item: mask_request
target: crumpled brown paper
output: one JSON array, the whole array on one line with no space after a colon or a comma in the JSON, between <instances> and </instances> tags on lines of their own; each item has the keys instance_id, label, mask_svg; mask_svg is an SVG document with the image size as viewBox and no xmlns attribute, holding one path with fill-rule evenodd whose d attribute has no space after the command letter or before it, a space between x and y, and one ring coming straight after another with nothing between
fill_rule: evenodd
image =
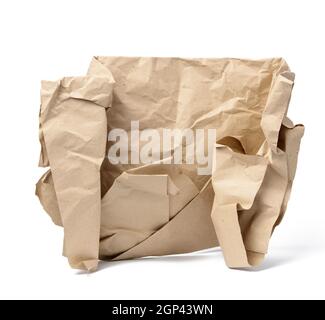
<instances>
[{"instance_id":1,"label":"crumpled brown paper","mask_svg":"<svg viewBox=\"0 0 325 320\"><path fill-rule=\"evenodd\" d=\"M64 227L64 255L68 257L71 267L95 271L99 259L116 260L190 252L221 245L227 265L236 269L259 265L267 252L269 240L275 228L281 221L285 212L295 174L300 141L305 130L302 125L294 126L287 116L288 106L295 77L284 60L279 58L257 61L233 59L130 58L126 57L94 57L86 77L65 78L56 82L42 81L40 121L40 135L41 149L40 166L51 166L37 184L36 192L44 208L56 224ZM214 150L212 176L197 175L198 163L166 165L163 161L147 165L113 165L107 158L107 133L114 128L122 128L130 132L131 120L140 120L140 130L170 128L217 129L217 140Z\"/></svg>"}]
</instances>

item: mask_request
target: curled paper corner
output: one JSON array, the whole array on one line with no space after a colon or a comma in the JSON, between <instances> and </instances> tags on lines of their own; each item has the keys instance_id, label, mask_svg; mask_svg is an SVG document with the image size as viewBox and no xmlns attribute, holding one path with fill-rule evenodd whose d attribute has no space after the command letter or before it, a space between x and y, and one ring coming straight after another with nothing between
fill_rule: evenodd
<instances>
[{"instance_id":1,"label":"curled paper corner","mask_svg":"<svg viewBox=\"0 0 325 320\"><path fill-rule=\"evenodd\" d=\"M80 260L77 258L68 258L69 263L71 267L71 268L85 271L91 273L96 272L98 268L98 263L100 262L96 259L86 260Z\"/></svg>"},{"instance_id":2,"label":"curled paper corner","mask_svg":"<svg viewBox=\"0 0 325 320\"><path fill-rule=\"evenodd\" d=\"M63 227L62 220L55 191L51 170L49 170L43 174L37 183L35 189L35 193L40 200L44 210L45 210L52 220L54 224L58 226Z\"/></svg>"},{"instance_id":3,"label":"curled paper corner","mask_svg":"<svg viewBox=\"0 0 325 320\"><path fill-rule=\"evenodd\" d=\"M264 261L266 254L262 253L255 252L248 250L247 253L247 255L249 266L254 267L259 267Z\"/></svg>"}]
</instances>

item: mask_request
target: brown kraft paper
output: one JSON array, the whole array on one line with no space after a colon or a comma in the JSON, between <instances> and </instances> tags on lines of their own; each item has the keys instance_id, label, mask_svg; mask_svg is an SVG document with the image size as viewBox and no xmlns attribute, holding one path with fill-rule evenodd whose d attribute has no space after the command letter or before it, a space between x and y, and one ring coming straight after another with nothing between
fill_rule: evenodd
<instances>
[{"instance_id":1,"label":"brown kraft paper","mask_svg":"<svg viewBox=\"0 0 325 320\"><path fill-rule=\"evenodd\" d=\"M295 76L282 58L261 60L116 57L93 57L86 77L64 78L55 82L43 81L41 94L40 133L41 150L40 165L51 167L37 183L36 192L44 208L55 224L64 227L64 253L73 268L91 271L96 270L98 260L116 260L184 253L220 246L228 266L232 268L244 268L260 265L268 251L268 243L273 232L284 216L296 170L300 141L305 130L302 125L296 125L286 116ZM139 120L139 131L170 129L216 129L212 160L211 174L200 175L197 170L200 165L194 158L191 163L167 164L163 150L157 150L162 159L149 163L114 164L109 161L107 137L111 130L118 128L125 130L130 138L134 133L130 123ZM131 150L135 145L130 145L128 152L131 158Z\"/></svg>"}]
</instances>

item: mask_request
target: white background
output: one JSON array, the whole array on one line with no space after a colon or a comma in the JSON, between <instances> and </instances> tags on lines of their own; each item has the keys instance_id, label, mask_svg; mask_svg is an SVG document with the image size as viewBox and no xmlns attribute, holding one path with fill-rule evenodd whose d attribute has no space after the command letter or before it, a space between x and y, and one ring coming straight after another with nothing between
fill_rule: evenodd
<instances>
[{"instance_id":1,"label":"white background","mask_svg":"<svg viewBox=\"0 0 325 320\"><path fill-rule=\"evenodd\" d=\"M0 176L0 298L117 299L265 299L325 298L325 285L324 266L325 262L324 171L325 93L324 1L241 0L209 1L155 0L143 1L73 0L11 1L0 1L0 115L1 119ZM263 267L254 272L228 270L219 251L187 256L109 263L103 264L99 272L89 275L80 274L70 269L65 258L61 257L63 231L54 226L43 210L34 194L34 185L44 170L37 167L40 148L38 142L38 120L40 79L54 80L66 75L84 75L92 55L121 55L262 58L283 56L296 74L296 82L290 108L289 116L297 123L306 124L306 133L302 143L297 176L286 217L272 238L269 255Z\"/></svg>"}]
</instances>

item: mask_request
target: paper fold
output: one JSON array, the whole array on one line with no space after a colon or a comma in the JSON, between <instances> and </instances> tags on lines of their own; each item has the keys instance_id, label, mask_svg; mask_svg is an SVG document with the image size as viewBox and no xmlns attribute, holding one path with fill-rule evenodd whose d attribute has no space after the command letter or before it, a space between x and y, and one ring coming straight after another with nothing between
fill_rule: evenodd
<instances>
[{"instance_id":1,"label":"paper fold","mask_svg":"<svg viewBox=\"0 0 325 320\"><path fill-rule=\"evenodd\" d=\"M58 206L54 208L54 201L43 205L55 213L51 215L56 224L63 224L65 233L64 255L68 257L71 267L93 271L97 268L99 247L101 207L100 184L100 167L105 156L107 127L106 108L110 107L112 99L112 84L109 79L96 77L79 77L75 78L65 78L57 82L42 81L42 100L40 116L40 125L46 148L46 152L51 169L54 188L44 193L45 188L41 188L38 183L38 193L40 197L54 191ZM47 182L44 176L42 182ZM56 213L59 208L60 216Z\"/></svg>"}]
</instances>

